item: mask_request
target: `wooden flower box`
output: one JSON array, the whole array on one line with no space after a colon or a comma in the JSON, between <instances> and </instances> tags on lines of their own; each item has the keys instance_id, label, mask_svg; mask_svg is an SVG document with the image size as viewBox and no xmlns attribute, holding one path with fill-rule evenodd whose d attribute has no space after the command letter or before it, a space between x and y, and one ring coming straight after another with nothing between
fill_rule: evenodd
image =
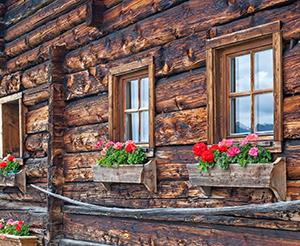
<instances>
[{"instance_id":1,"label":"wooden flower box","mask_svg":"<svg viewBox=\"0 0 300 246\"><path fill-rule=\"evenodd\" d=\"M37 237L35 236L18 236L2 234L0 237L0 246L36 246L37 244Z\"/></svg>"},{"instance_id":2,"label":"wooden flower box","mask_svg":"<svg viewBox=\"0 0 300 246\"><path fill-rule=\"evenodd\" d=\"M15 174L11 174L7 176L4 176L0 175L0 187L17 187L19 188L21 192L25 193L26 191L26 172L25 168L22 168L19 172Z\"/></svg>"},{"instance_id":3,"label":"wooden flower box","mask_svg":"<svg viewBox=\"0 0 300 246\"><path fill-rule=\"evenodd\" d=\"M206 195L210 195L211 187L231 187L254 188L268 188L272 190L278 200L286 200L286 183L287 185L286 176L286 160L282 157L278 157L274 163L254 164L250 164L245 167L241 167L240 165L236 164L231 164L228 169L224 170L217 166L209 170L205 173L199 171L197 164L188 164L187 166L189 174L189 179L190 183L194 186L200 186Z\"/></svg>"},{"instance_id":4,"label":"wooden flower box","mask_svg":"<svg viewBox=\"0 0 300 246\"><path fill-rule=\"evenodd\" d=\"M156 160L151 160L145 164L123 165L116 167L109 168L105 167L102 167L98 165L93 166L94 181L102 183L107 190L109 190L112 183L121 183L138 184L142 184L151 192L157 192L157 187L156 164Z\"/></svg>"}]
</instances>

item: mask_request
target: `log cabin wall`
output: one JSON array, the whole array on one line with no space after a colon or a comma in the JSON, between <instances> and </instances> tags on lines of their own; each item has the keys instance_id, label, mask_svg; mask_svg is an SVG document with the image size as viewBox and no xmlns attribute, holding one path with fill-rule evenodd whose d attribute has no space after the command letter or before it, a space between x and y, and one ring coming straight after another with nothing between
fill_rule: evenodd
<instances>
[{"instance_id":1,"label":"log cabin wall","mask_svg":"<svg viewBox=\"0 0 300 246\"><path fill-rule=\"evenodd\" d=\"M6 9L4 18L5 68L1 70L0 96L24 91L23 101L28 110L26 114L25 163L27 169L27 183L47 187L53 180L53 173L47 176L51 161L48 157L48 146L52 144L49 129L49 104L52 64L49 47L63 45L67 51L64 59L65 89L64 123L66 127L64 135L64 172L57 172L64 181L57 182L64 187L55 187L57 192L74 199L101 205L138 208L159 207L213 207L272 202L277 201L270 190L261 189L214 188L210 197L205 196L200 189L189 185L186 164L194 162L190 146L199 141L206 141L206 111L207 97L206 92L205 43L206 39L278 20L281 20L284 45L283 55L284 97L284 154L287 158L288 186L288 200L300 199L300 84L298 72L300 68L300 0L256 0L252 1L226 0L122 0L87 1L83 0L7 0L0 8ZM98 138L108 134L108 76L110 68L153 55L155 64L155 156L157 160L158 184L158 194L151 194L141 185L113 185L110 192L105 191L101 184L92 182L92 168L100 154L94 146ZM283 238L288 245L296 245L292 227L287 224L279 228L291 231L279 230L276 235L271 229L278 228L273 223L260 226L267 229L261 233L255 227L262 222L252 223L250 229L210 225L188 224L151 221L138 221L127 219L98 217L66 212L63 216L63 235L68 238L123 245L204 245L214 242L219 245L246 245L252 237L253 244L264 241L266 245L283 242ZM59 235L47 235L46 216L47 201L46 197L28 186L27 194L23 194L13 189L7 189L0 193L1 203L0 218L12 215L29 221L38 235L46 241ZM49 206L48 200L48 209L53 212L57 207ZM55 211L52 218L60 220ZM271 242L264 234L273 237Z\"/></svg>"}]
</instances>

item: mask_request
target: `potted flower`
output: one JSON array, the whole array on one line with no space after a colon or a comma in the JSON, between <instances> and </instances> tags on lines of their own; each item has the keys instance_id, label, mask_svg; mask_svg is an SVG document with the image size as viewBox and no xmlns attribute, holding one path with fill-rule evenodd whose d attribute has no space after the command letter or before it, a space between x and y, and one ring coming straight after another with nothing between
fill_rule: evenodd
<instances>
[{"instance_id":1,"label":"potted flower","mask_svg":"<svg viewBox=\"0 0 300 246\"><path fill-rule=\"evenodd\" d=\"M18 187L22 192L26 192L26 175L24 167L22 170L20 163L15 160L14 156L10 155L7 155L0 163L0 187Z\"/></svg>"},{"instance_id":2,"label":"potted flower","mask_svg":"<svg viewBox=\"0 0 300 246\"><path fill-rule=\"evenodd\" d=\"M33 236L30 236L29 229L29 225L24 223L24 221L15 221L12 219L10 219L6 221L2 219L0 221L0 246L13 246L18 245L23 246L21 245L28 246L33 246L37 245L37 237Z\"/></svg>"},{"instance_id":3,"label":"potted flower","mask_svg":"<svg viewBox=\"0 0 300 246\"><path fill-rule=\"evenodd\" d=\"M107 141L99 140L96 147L100 150L101 158L97 161L97 165L93 166L94 181L102 183L106 189L110 189L110 183L125 183L144 184L147 189L152 192L157 192L156 183L156 165L155 160L148 160L146 154L142 148L136 145L133 141L129 140L124 143L120 142Z\"/></svg>"},{"instance_id":4,"label":"potted flower","mask_svg":"<svg viewBox=\"0 0 300 246\"><path fill-rule=\"evenodd\" d=\"M224 139L220 142L209 147L204 143L198 143L194 145L192 149L195 156L198 161L198 164L188 164L189 178L192 185L197 185L203 187L203 191L208 194L211 187L236 187L259 188L271 188L278 200L285 200L286 196L286 165L285 158L281 157L277 158L273 163L271 154L267 149L257 144L257 134L249 134L245 139L238 143L234 143L233 139Z\"/></svg>"}]
</instances>

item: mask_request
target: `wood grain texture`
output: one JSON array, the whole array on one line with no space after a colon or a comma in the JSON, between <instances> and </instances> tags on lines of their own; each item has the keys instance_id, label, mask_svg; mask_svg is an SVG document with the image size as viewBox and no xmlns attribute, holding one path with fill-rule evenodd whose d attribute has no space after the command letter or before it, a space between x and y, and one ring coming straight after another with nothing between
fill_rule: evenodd
<instances>
[{"instance_id":1,"label":"wood grain texture","mask_svg":"<svg viewBox=\"0 0 300 246\"><path fill-rule=\"evenodd\" d=\"M300 97L299 95L297 95L293 96L284 98L283 110L284 114L284 137L290 139L292 139L299 138L300 136Z\"/></svg>"},{"instance_id":2,"label":"wood grain texture","mask_svg":"<svg viewBox=\"0 0 300 246\"><path fill-rule=\"evenodd\" d=\"M156 113L175 111L200 107L206 105L206 90L205 71L202 69L197 69L189 72L184 73L157 81L155 90L156 100Z\"/></svg>"},{"instance_id":3,"label":"wood grain texture","mask_svg":"<svg viewBox=\"0 0 300 246\"><path fill-rule=\"evenodd\" d=\"M91 124L107 122L108 120L108 100L106 95L101 95L103 96L98 96L87 98L73 102L67 105L65 109L65 119L68 126L78 126Z\"/></svg>"},{"instance_id":4,"label":"wood grain texture","mask_svg":"<svg viewBox=\"0 0 300 246\"><path fill-rule=\"evenodd\" d=\"M23 102L25 106L33 106L43 102L47 101L49 97L49 85L47 84L43 84L41 85L24 91L23 98Z\"/></svg>"},{"instance_id":5,"label":"wood grain texture","mask_svg":"<svg viewBox=\"0 0 300 246\"><path fill-rule=\"evenodd\" d=\"M48 82L49 63L50 62L46 62L39 65L25 71L24 72L22 76L22 85L26 88L31 88Z\"/></svg>"},{"instance_id":6,"label":"wood grain texture","mask_svg":"<svg viewBox=\"0 0 300 246\"><path fill-rule=\"evenodd\" d=\"M107 123L103 123L101 124L97 124L86 126L75 127L67 130L64 135L64 141L65 147L67 152L72 152L87 151L96 150L96 143L100 138L101 137L107 137L108 135L108 125Z\"/></svg>"},{"instance_id":7,"label":"wood grain texture","mask_svg":"<svg viewBox=\"0 0 300 246\"><path fill-rule=\"evenodd\" d=\"M190 144L195 143L199 141L206 141L206 108L196 108L198 109L184 110L180 111L171 113L163 113L156 116L155 123L155 132L156 144L157 146L168 145L179 145Z\"/></svg>"},{"instance_id":8,"label":"wood grain texture","mask_svg":"<svg viewBox=\"0 0 300 246\"><path fill-rule=\"evenodd\" d=\"M21 82L21 73L19 72L15 73L13 73L5 76L3 77L0 83L0 96L3 96L17 92L20 90Z\"/></svg>"},{"instance_id":9,"label":"wood grain texture","mask_svg":"<svg viewBox=\"0 0 300 246\"><path fill-rule=\"evenodd\" d=\"M45 131L48 129L48 109L49 111L48 105L42 107L28 112L26 116L26 132L29 133L33 133Z\"/></svg>"},{"instance_id":10,"label":"wood grain texture","mask_svg":"<svg viewBox=\"0 0 300 246\"><path fill-rule=\"evenodd\" d=\"M45 157L47 154L48 148L49 134L47 133L39 133L35 134L31 134L26 137L25 142L25 156L27 155L33 157L39 158L40 157Z\"/></svg>"},{"instance_id":11,"label":"wood grain texture","mask_svg":"<svg viewBox=\"0 0 300 246\"><path fill-rule=\"evenodd\" d=\"M298 75L300 67L300 44L298 44L293 48L288 50L284 53L283 60L283 74L284 88L284 92L287 94L295 94L300 92L300 86L299 75Z\"/></svg>"}]
</instances>

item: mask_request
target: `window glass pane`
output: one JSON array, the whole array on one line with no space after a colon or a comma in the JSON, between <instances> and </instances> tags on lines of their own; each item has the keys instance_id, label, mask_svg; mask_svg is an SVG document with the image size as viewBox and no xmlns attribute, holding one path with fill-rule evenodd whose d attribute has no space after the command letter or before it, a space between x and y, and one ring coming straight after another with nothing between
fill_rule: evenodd
<instances>
[{"instance_id":1,"label":"window glass pane","mask_svg":"<svg viewBox=\"0 0 300 246\"><path fill-rule=\"evenodd\" d=\"M137 109L138 107L138 80L131 80L126 83L126 109Z\"/></svg>"},{"instance_id":2,"label":"window glass pane","mask_svg":"<svg viewBox=\"0 0 300 246\"><path fill-rule=\"evenodd\" d=\"M230 75L231 85L231 92L242 92L249 91L250 89L250 54L246 54L246 55L239 56L232 58L231 59L231 67L230 71L231 71Z\"/></svg>"},{"instance_id":3,"label":"window glass pane","mask_svg":"<svg viewBox=\"0 0 300 246\"><path fill-rule=\"evenodd\" d=\"M141 112L141 142L148 142L149 138L149 115L148 111L144 111L146 112Z\"/></svg>"},{"instance_id":4,"label":"window glass pane","mask_svg":"<svg viewBox=\"0 0 300 246\"><path fill-rule=\"evenodd\" d=\"M3 123L2 121L3 133L3 155L5 155L9 153L15 156L16 157L20 157L20 140L19 133L20 135L19 116L19 104L18 100L10 102L9 102L2 105L2 115Z\"/></svg>"},{"instance_id":5,"label":"window glass pane","mask_svg":"<svg viewBox=\"0 0 300 246\"><path fill-rule=\"evenodd\" d=\"M272 48L267 50L261 51L255 53L254 56L254 73L255 85L255 89L258 89L273 88L273 52Z\"/></svg>"},{"instance_id":6,"label":"window glass pane","mask_svg":"<svg viewBox=\"0 0 300 246\"><path fill-rule=\"evenodd\" d=\"M231 133L234 134L240 134L249 133L250 131L251 123L251 115L250 100L250 96L247 96L243 97L231 98Z\"/></svg>"},{"instance_id":7,"label":"window glass pane","mask_svg":"<svg viewBox=\"0 0 300 246\"><path fill-rule=\"evenodd\" d=\"M132 140L135 142L139 142L139 125L138 113L127 113L126 116L125 136L125 140Z\"/></svg>"},{"instance_id":8,"label":"window glass pane","mask_svg":"<svg viewBox=\"0 0 300 246\"><path fill-rule=\"evenodd\" d=\"M144 78L142 79L141 80L140 88L141 92L140 90L141 100L141 106L139 107L144 108L148 108L149 95L148 82L148 78Z\"/></svg>"},{"instance_id":9,"label":"window glass pane","mask_svg":"<svg viewBox=\"0 0 300 246\"><path fill-rule=\"evenodd\" d=\"M255 131L258 132L273 131L273 122L274 116L273 118L274 112L274 105L273 93L268 93L264 94L261 94L255 95L254 103L255 107Z\"/></svg>"}]
</instances>

